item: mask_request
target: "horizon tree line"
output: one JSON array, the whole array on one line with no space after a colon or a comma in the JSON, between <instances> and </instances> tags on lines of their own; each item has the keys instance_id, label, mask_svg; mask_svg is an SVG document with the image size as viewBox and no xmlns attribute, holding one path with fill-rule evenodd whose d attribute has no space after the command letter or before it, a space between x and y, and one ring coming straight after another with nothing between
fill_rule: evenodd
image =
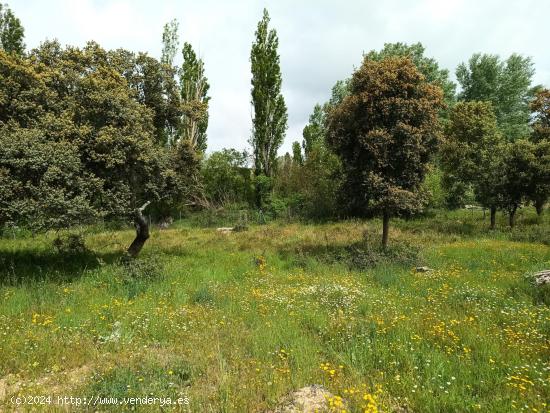
<instances>
[{"instance_id":1,"label":"horizon tree line","mask_svg":"<svg viewBox=\"0 0 550 413\"><path fill-rule=\"evenodd\" d=\"M517 208L531 202L541 214L550 194L550 91L532 84L534 69L531 59L513 53L506 61L495 55L477 54L456 69L460 92L434 58L426 57L422 44L392 43L363 55L363 63L350 77L335 84L328 102L316 105L304 130L302 142L293 142L291 155L277 156L287 130L288 113L282 91L278 35L265 8L250 51L252 123L251 137L253 177L247 176L247 154L231 150L206 157L209 91L204 61L187 41L180 50L178 22L174 19L163 27L161 59L120 49L108 51L91 41L82 49L48 41L26 53L23 26L5 4L0 9L0 225L23 225L39 230L63 227L100 218L113 219L133 218L137 236L128 253L135 257L148 237L148 224L142 215L147 206L159 216L167 216L182 205L206 205L201 201L215 193L216 202L245 200L260 209L275 203L297 206L306 217L382 217L382 247L388 247L390 218L401 216L408 217L423 211L431 197L424 178L435 169L440 172L447 207L458 207L469 197L491 211L491 228L495 227L496 210L508 212L510 226L514 225ZM183 57L180 68L174 64L179 49Z\"/></svg>"}]
</instances>

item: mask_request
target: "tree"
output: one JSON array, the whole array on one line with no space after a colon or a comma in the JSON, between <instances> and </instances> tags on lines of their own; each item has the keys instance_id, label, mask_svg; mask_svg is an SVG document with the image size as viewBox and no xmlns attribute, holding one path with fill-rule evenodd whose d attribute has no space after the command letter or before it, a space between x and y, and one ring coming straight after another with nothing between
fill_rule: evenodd
<instances>
[{"instance_id":1,"label":"tree","mask_svg":"<svg viewBox=\"0 0 550 413\"><path fill-rule=\"evenodd\" d=\"M153 115L154 133L156 143L161 146L172 145L176 139L178 130L180 126L182 113L179 87L175 78L176 68L163 64L156 59L144 53L135 53L122 49L107 52L107 64L121 74L126 80L135 100L150 109Z\"/></svg>"},{"instance_id":2,"label":"tree","mask_svg":"<svg viewBox=\"0 0 550 413\"><path fill-rule=\"evenodd\" d=\"M298 141L294 141L292 145L292 158L293 162L299 164L297 165L302 165L304 161L300 144Z\"/></svg>"},{"instance_id":3,"label":"tree","mask_svg":"<svg viewBox=\"0 0 550 413\"><path fill-rule=\"evenodd\" d=\"M440 150L444 185L448 188L459 188L465 191L469 188L473 189L477 202L491 210L491 229L495 226L496 211L499 205L498 190L499 171L503 149L503 140L498 128L492 105L488 102L472 102L458 102L450 113L450 121L445 130L445 139Z\"/></svg>"},{"instance_id":4,"label":"tree","mask_svg":"<svg viewBox=\"0 0 550 413\"><path fill-rule=\"evenodd\" d=\"M251 201L252 187L251 172L247 165L248 161L248 154L245 152L239 152L234 149L222 149L224 150L214 152L207 157L203 162L201 170L205 193L209 201L215 205L222 205L236 203L247 203Z\"/></svg>"},{"instance_id":5,"label":"tree","mask_svg":"<svg viewBox=\"0 0 550 413\"><path fill-rule=\"evenodd\" d=\"M326 148L327 124L328 113L336 106L341 103L344 98L349 94L350 79L337 81L331 90L331 96L328 102L322 105L318 104L315 105L312 113L309 118L309 123L303 128L303 137L302 146L304 150L304 156L306 160L312 152L319 150L324 151Z\"/></svg>"},{"instance_id":6,"label":"tree","mask_svg":"<svg viewBox=\"0 0 550 413\"><path fill-rule=\"evenodd\" d=\"M0 129L0 228L6 225L18 225L36 231L52 228L62 228L93 221L99 213L92 205L92 193L99 188L99 182L84 175L77 145L67 141L49 141L39 129L24 129L13 125L7 126L3 125Z\"/></svg>"},{"instance_id":7,"label":"tree","mask_svg":"<svg viewBox=\"0 0 550 413\"><path fill-rule=\"evenodd\" d=\"M300 184L299 190L301 194L302 202L302 210L306 217L316 219L323 219L336 217L339 213L338 206L338 194L341 189L341 183L342 177L340 160L334 153L326 148L323 143L323 145L314 146L310 151L301 169L297 171L298 176L297 180Z\"/></svg>"},{"instance_id":8,"label":"tree","mask_svg":"<svg viewBox=\"0 0 550 413\"><path fill-rule=\"evenodd\" d=\"M510 141L525 137L530 133L529 126L529 102L533 95L535 88L531 87L534 71L532 59L515 54L512 54L506 61L502 61L498 55L474 54L470 59L467 65L463 63L459 65L456 71L457 79L463 89L459 95L459 100L470 101L487 101L492 103L495 113L498 126L505 138Z\"/></svg>"},{"instance_id":9,"label":"tree","mask_svg":"<svg viewBox=\"0 0 550 413\"><path fill-rule=\"evenodd\" d=\"M546 139L538 142L532 142L533 147L532 148L534 155L532 158L534 161L531 165L531 176L532 180L528 192L527 199L533 203L536 209L537 215L541 216L545 204L550 196L550 139Z\"/></svg>"},{"instance_id":10,"label":"tree","mask_svg":"<svg viewBox=\"0 0 550 413\"><path fill-rule=\"evenodd\" d=\"M264 8L262 20L258 24L255 34L256 38L251 48L252 92L252 104L254 112L252 132L250 143L253 149L255 172L256 176L263 175L270 177L274 174L277 151L283 141L287 126L287 111L284 99L281 93L281 85L282 81L278 51L278 39L276 31L268 28L270 19L267 10Z\"/></svg>"},{"instance_id":11,"label":"tree","mask_svg":"<svg viewBox=\"0 0 550 413\"><path fill-rule=\"evenodd\" d=\"M179 45L179 36L178 34L179 26L178 20L174 19L164 25L162 40L163 45L161 57L161 63L168 66L172 67L174 64L174 59L177 53Z\"/></svg>"},{"instance_id":12,"label":"tree","mask_svg":"<svg viewBox=\"0 0 550 413\"><path fill-rule=\"evenodd\" d=\"M13 13L7 4L0 4L0 48L9 53L14 53L21 56L25 51L24 36L24 29L19 19Z\"/></svg>"},{"instance_id":13,"label":"tree","mask_svg":"<svg viewBox=\"0 0 550 413\"><path fill-rule=\"evenodd\" d=\"M544 205L550 196L550 179L548 173L550 158L549 160L550 134L550 90L544 89L537 92L534 99L531 103L532 121L533 132L531 136L531 141L535 143L537 154L536 156L539 161L536 165L537 169L534 180L534 187L529 197L536 209L538 215L542 214Z\"/></svg>"},{"instance_id":14,"label":"tree","mask_svg":"<svg viewBox=\"0 0 550 413\"><path fill-rule=\"evenodd\" d=\"M499 170L499 178L498 187L499 199L501 207L509 213L509 224L512 229L515 224L515 217L518 207L530 197L536 191L537 181L541 178L540 173L542 165L546 164L546 179L550 178L548 167L548 162L550 153L547 152L545 158L539 159L538 156L543 155L537 145L530 142L526 139L521 139L512 143L508 143L502 160L502 164Z\"/></svg>"},{"instance_id":15,"label":"tree","mask_svg":"<svg viewBox=\"0 0 550 413\"><path fill-rule=\"evenodd\" d=\"M203 60L197 57L190 43L184 43L183 50L183 63L180 72L180 84L183 113L180 138L191 142L192 147L201 153L206 150L207 142L206 144L207 137L206 133L208 125L208 106L210 98L208 96L209 84L205 76Z\"/></svg>"},{"instance_id":16,"label":"tree","mask_svg":"<svg viewBox=\"0 0 550 413\"><path fill-rule=\"evenodd\" d=\"M409 57L424 76L428 82L436 84L443 89L446 106L440 110L440 119L448 118L448 111L455 101L455 84L450 80L448 71L440 68L435 59L424 56L425 49L421 43L409 45L402 43L386 43L380 51L373 50L364 55L364 59L379 61L389 57ZM305 158L309 156L312 147L316 145L322 148L325 144L327 132L326 120L331 109L340 104L350 93L351 79L337 81L331 91L331 98L324 104L315 106L308 124L303 130ZM316 153L316 160L324 159L330 165L337 165L333 162L328 161L332 155L329 149L325 149L326 154ZM354 212L360 214L361 206L352 207L357 198L353 197L344 201ZM338 167L329 174L335 182L339 182L339 177L334 175L338 171Z\"/></svg>"},{"instance_id":17,"label":"tree","mask_svg":"<svg viewBox=\"0 0 550 413\"><path fill-rule=\"evenodd\" d=\"M398 42L396 43L385 43L383 49L379 51L371 51L365 55L365 58L379 61L388 57L409 57L416 66L419 71L424 75L427 82L437 84L443 91L446 108L451 108L456 100L455 94L456 90L456 85L449 78L449 71L446 69L440 69L439 65L436 60L425 56L425 48L420 42L409 45L405 43Z\"/></svg>"},{"instance_id":18,"label":"tree","mask_svg":"<svg viewBox=\"0 0 550 413\"><path fill-rule=\"evenodd\" d=\"M328 102L324 106L325 112L327 112L332 108L341 103L345 97L349 95L350 91L351 83L351 79L344 80L340 80L335 83L331 90L331 97Z\"/></svg>"},{"instance_id":19,"label":"tree","mask_svg":"<svg viewBox=\"0 0 550 413\"><path fill-rule=\"evenodd\" d=\"M316 145L324 145L325 141L326 129L325 125L326 119L326 111L320 104L316 104L312 113L309 118L309 123L303 128L303 145L304 152L306 159Z\"/></svg>"},{"instance_id":20,"label":"tree","mask_svg":"<svg viewBox=\"0 0 550 413\"><path fill-rule=\"evenodd\" d=\"M550 140L550 89L542 89L537 92L530 106L532 115L532 125L533 129L532 140L536 142L544 140Z\"/></svg>"},{"instance_id":21,"label":"tree","mask_svg":"<svg viewBox=\"0 0 550 413\"><path fill-rule=\"evenodd\" d=\"M145 104L141 103L118 67L111 63L110 54L94 43L90 43L83 49L73 48L61 49L56 43L48 43L24 58L0 52L0 124L3 130L2 140L17 140L19 147L6 143L7 150L2 155L2 174L10 176L16 191L7 191L9 202L0 204L0 217L9 217L10 222L28 224L44 229L68 225L86 212L89 217L132 218L136 226L136 239L128 253L136 256L148 237L148 226L141 213L146 206L174 193L166 191L169 175L183 177L195 174L192 167L177 166L171 159L173 152L155 140L154 111ZM39 214L33 213L38 199L47 203Z\"/></svg>"},{"instance_id":22,"label":"tree","mask_svg":"<svg viewBox=\"0 0 550 413\"><path fill-rule=\"evenodd\" d=\"M401 213L410 213L420 210L423 202L419 190L425 174L428 161L436 149L439 138L438 111L443 107L443 93L440 87L429 83L409 58L388 58L378 61L366 58L360 68L353 74L350 87L350 94L330 112L328 142L341 159L345 180L344 188L356 213L364 214L370 211L381 214L383 219L382 246L387 247L390 218Z\"/></svg>"}]
</instances>

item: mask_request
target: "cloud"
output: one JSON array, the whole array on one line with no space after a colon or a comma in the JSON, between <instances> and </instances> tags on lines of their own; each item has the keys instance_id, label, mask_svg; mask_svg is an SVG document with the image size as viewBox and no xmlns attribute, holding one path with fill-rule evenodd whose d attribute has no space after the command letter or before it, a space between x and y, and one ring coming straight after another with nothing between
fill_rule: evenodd
<instances>
[{"instance_id":1,"label":"cloud","mask_svg":"<svg viewBox=\"0 0 550 413\"><path fill-rule=\"evenodd\" d=\"M264 6L269 9L273 25L279 33L283 89L289 112L289 129L281 153L290 150L292 141L300 139L302 130L315 103L328 99L332 85L338 80L348 77L361 60L362 53L374 49L380 49L385 42L423 42L427 55L435 58L452 73L460 62L465 61L475 52L495 53L504 56L516 52L533 57L537 72L535 82L550 85L550 56L547 52L547 36L542 36L550 10L550 2L531 0L516 2L461 0L427 0L421 1L393 0L381 1L329 0L270 0L266 1L244 0L236 1L208 0L198 1L158 0L154 2L147 0L11 0L10 5L25 26L27 46L34 47L47 38L57 38L63 44L82 45L88 40L95 40L108 49L122 47L136 51L146 51L155 57L160 55L162 26L175 17L180 23L180 38L193 44L205 60L207 74L211 84L211 105L209 131L209 151L226 147L245 148L250 135L251 125L249 53L256 26Z\"/></svg>"}]
</instances>

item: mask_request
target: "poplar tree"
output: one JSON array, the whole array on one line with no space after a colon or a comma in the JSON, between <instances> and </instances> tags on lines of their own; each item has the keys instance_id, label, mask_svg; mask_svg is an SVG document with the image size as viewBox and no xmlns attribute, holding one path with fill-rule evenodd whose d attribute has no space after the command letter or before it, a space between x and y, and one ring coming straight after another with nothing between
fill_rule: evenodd
<instances>
[{"instance_id":1,"label":"poplar tree","mask_svg":"<svg viewBox=\"0 0 550 413\"><path fill-rule=\"evenodd\" d=\"M161 57L161 63L166 65L173 66L175 56L176 56L179 43L179 37L178 33L179 25L178 20L174 19L165 24L163 32L162 39L163 47Z\"/></svg>"},{"instance_id":2,"label":"poplar tree","mask_svg":"<svg viewBox=\"0 0 550 413\"><path fill-rule=\"evenodd\" d=\"M204 63L202 59L197 56L191 44L186 42L183 47L183 62L180 73L181 98L183 113L181 129L181 134L182 138L190 142L193 148L199 152L205 152L207 144L207 130L209 117L208 114L208 106L210 98L208 95L209 85L208 81L205 75Z\"/></svg>"},{"instance_id":3,"label":"poplar tree","mask_svg":"<svg viewBox=\"0 0 550 413\"><path fill-rule=\"evenodd\" d=\"M287 108L281 92L282 79L278 51L278 37L275 29L269 29L270 18L268 12L264 8L262 20L258 24L251 52L252 89L251 93L252 97L251 102L254 111L252 133L250 143L253 149L256 176L264 175L270 178L275 171L277 152L283 141L287 127Z\"/></svg>"}]
</instances>

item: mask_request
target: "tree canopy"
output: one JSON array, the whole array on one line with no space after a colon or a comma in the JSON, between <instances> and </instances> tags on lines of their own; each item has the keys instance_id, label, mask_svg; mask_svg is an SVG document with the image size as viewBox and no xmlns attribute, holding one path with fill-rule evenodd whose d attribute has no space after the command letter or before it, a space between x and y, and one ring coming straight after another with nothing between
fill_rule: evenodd
<instances>
[{"instance_id":1,"label":"tree canopy","mask_svg":"<svg viewBox=\"0 0 550 413\"><path fill-rule=\"evenodd\" d=\"M419 192L426 170L426 166L439 141L438 112L443 106L443 93L440 87L429 83L409 58L391 57L379 61L366 58L361 66L352 76L349 95L330 112L328 142L341 159L345 178L344 191L348 197L348 203L353 213L363 215L370 211L380 213L384 219L383 245L387 245L389 217L418 210L422 208L422 198Z\"/></svg>"},{"instance_id":2,"label":"tree canopy","mask_svg":"<svg viewBox=\"0 0 550 413\"><path fill-rule=\"evenodd\" d=\"M420 72L424 75L427 82L436 84L443 90L446 107L452 107L455 101L456 85L449 78L449 70L440 68L435 58L425 57L425 48L420 42L409 45L405 43L398 42L396 43L385 43L383 48L379 51L372 50L365 55L364 58L378 61L390 57L409 57Z\"/></svg>"},{"instance_id":3,"label":"tree canopy","mask_svg":"<svg viewBox=\"0 0 550 413\"><path fill-rule=\"evenodd\" d=\"M157 81L163 77L161 72L140 69L144 67L158 68L158 62L145 55L136 56L126 51L106 51L92 41L82 49L70 47L63 49L55 42L47 42L26 57L21 57L0 51L0 152L0 171L8 179L2 183L1 223L23 224L39 229L68 226L75 222L87 222L96 217L119 218L132 217L136 209L145 202L159 201L169 194L174 196L175 181L181 182L186 175L193 175L197 164L189 161L178 164L172 160L183 148L170 149L156 136L162 125L155 122L168 98ZM157 100L148 98L156 93Z\"/></svg>"},{"instance_id":4,"label":"tree canopy","mask_svg":"<svg viewBox=\"0 0 550 413\"><path fill-rule=\"evenodd\" d=\"M452 189L464 192L469 189L473 189L477 202L484 206L491 209L491 226L494 226L494 217L498 204L498 194L497 183L499 176L499 169L504 144L491 103L471 101L473 102L459 102L452 110L450 114L450 121L445 131L445 139L441 149L441 163L444 174L443 181L447 188L448 193L461 198L463 194L454 194Z\"/></svg>"},{"instance_id":5,"label":"tree canopy","mask_svg":"<svg viewBox=\"0 0 550 413\"><path fill-rule=\"evenodd\" d=\"M513 54L503 62L498 55L480 54L474 54L467 63L460 64L456 71L456 75L462 89L458 96L459 100L472 101L487 101L492 103L499 128L506 139L511 141L528 136L530 132L529 125L529 102L535 90L532 85L532 80L534 73L534 67L531 59L517 54Z\"/></svg>"}]
</instances>

